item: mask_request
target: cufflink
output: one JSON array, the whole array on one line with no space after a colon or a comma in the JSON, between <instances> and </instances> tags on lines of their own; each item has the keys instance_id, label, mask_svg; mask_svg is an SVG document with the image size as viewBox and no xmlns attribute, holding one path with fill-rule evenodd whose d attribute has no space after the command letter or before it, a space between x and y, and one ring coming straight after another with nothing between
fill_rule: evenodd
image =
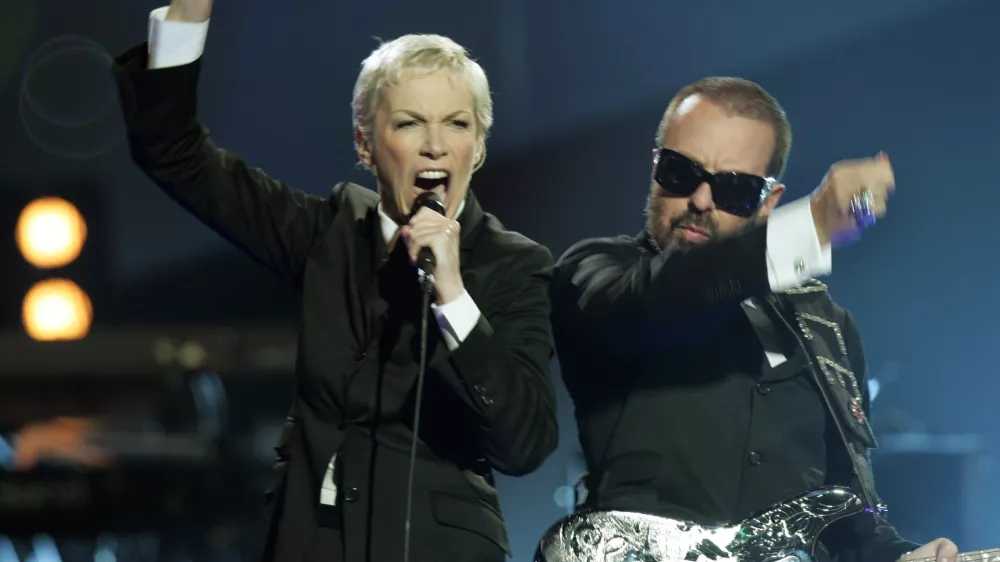
<instances>
[{"instance_id":1,"label":"cufflink","mask_svg":"<svg viewBox=\"0 0 1000 562\"><path fill-rule=\"evenodd\" d=\"M805 261L800 258L795 265L795 270L796 274L800 276L804 275L806 268Z\"/></svg>"}]
</instances>

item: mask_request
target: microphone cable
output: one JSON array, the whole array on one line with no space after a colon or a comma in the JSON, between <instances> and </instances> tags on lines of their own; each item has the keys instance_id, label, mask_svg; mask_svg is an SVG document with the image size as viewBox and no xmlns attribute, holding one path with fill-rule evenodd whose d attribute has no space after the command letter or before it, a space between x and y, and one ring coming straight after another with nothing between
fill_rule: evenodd
<instances>
[{"instance_id":1,"label":"microphone cable","mask_svg":"<svg viewBox=\"0 0 1000 562\"><path fill-rule=\"evenodd\" d=\"M427 354L428 321L431 298L434 291L434 255L426 248L420 254L419 280L422 294L422 306L420 330L419 366L417 378L412 431L412 438L409 461L404 537L404 562L409 562L410 558L411 530L416 459L424 382L426 372ZM411 218L421 207L426 206L443 215L446 211L439 195L432 192L425 192L418 197L411 213Z\"/></svg>"}]
</instances>

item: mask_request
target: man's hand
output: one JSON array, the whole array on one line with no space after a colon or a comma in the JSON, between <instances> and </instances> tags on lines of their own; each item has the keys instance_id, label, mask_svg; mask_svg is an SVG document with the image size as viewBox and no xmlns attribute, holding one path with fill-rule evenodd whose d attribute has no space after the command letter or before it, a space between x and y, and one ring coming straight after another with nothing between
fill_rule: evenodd
<instances>
[{"instance_id":1,"label":"man's hand","mask_svg":"<svg viewBox=\"0 0 1000 562\"><path fill-rule=\"evenodd\" d=\"M112 459L106 452L88 443L96 434L95 424L91 420L84 418L57 418L28 425L19 430L13 442L15 470L32 470L39 461L48 460L57 460L92 467L103 467L111 464Z\"/></svg>"},{"instance_id":2,"label":"man's hand","mask_svg":"<svg viewBox=\"0 0 1000 562\"><path fill-rule=\"evenodd\" d=\"M169 21L196 22L203 22L209 20L212 10L213 0L172 0L165 19Z\"/></svg>"},{"instance_id":3,"label":"man's hand","mask_svg":"<svg viewBox=\"0 0 1000 562\"><path fill-rule=\"evenodd\" d=\"M420 209L407 225L403 227L402 235L411 260L416 262L421 248L428 247L435 256L435 287L440 304L446 304L458 298L465 290L461 276L459 246L461 228L458 222L447 218L425 207Z\"/></svg>"},{"instance_id":4,"label":"man's hand","mask_svg":"<svg viewBox=\"0 0 1000 562\"><path fill-rule=\"evenodd\" d=\"M871 210L876 219L885 216L888 196L896 189L892 166L884 152L873 158L844 161L834 164L826 175L821 185L812 195L812 212L817 233L821 244L844 244L856 240L860 235L863 226L858 224L852 209L852 200L866 189L871 193Z\"/></svg>"},{"instance_id":5,"label":"man's hand","mask_svg":"<svg viewBox=\"0 0 1000 562\"><path fill-rule=\"evenodd\" d=\"M936 562L956 562L958 551L958 547L951 540L944 538L940 538L926 544L902 557L899 562L904 562L920 560L931 560L936 559Z\"/></svg>"}]
</instances>

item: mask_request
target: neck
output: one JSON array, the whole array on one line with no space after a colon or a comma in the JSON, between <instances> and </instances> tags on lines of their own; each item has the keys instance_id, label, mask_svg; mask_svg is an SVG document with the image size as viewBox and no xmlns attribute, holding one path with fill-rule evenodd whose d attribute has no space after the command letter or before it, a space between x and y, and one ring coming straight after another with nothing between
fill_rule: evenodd
<instances>
[{"instance_id":1,"label":"neck","mask_svg":"<svg viewBox=\"0 0 1000 562\"><path fill-rule=\"evenodd\" d=\"M380 213L387 217L399 226L407 224L408 220L407 218L402 216L398 209L395 205L386 206L381 199L378 204L378 209Z\"/></svg>"}]
</instances>

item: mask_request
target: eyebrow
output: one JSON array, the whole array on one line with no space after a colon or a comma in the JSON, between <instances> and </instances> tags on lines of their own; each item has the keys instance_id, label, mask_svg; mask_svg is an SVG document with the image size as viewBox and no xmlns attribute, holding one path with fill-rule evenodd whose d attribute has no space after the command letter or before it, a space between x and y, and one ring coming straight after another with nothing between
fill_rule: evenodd
<instances>
[{"instance_id":1,"label":"eyebrow","mask_svg":"<svg viewBox=\"0 0 1000 562\"><path fill-rule=\"evenodd\" d=\"M411 110L397 110L392 113L402 113L407 115L417 120L426 121L426 119L423 115L418 112ZM456 117L467 115L471 115L471 111L462 109L455 111L447 115L444 120L448 120L452 119Z\"/></svg>"}]
</instances>

